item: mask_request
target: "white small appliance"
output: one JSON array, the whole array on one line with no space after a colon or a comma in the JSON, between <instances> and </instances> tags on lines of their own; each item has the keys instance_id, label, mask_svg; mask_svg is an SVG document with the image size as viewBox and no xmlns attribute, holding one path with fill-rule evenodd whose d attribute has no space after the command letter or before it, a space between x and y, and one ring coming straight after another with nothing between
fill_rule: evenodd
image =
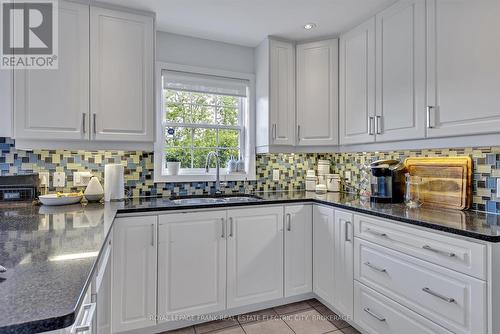
<instances>
[{"instance_id":1,"label":"white small appliance","mask_svg":"<svg viewBox=\"0 0 500 334\"><path fill-rule=\"evenodd\" d=\"M105 201L120 200L125 198L124 184L125 186L124 177L124 166L120 164L105 164L104 181L104 197Z\"/></svg>"}]
</instances>

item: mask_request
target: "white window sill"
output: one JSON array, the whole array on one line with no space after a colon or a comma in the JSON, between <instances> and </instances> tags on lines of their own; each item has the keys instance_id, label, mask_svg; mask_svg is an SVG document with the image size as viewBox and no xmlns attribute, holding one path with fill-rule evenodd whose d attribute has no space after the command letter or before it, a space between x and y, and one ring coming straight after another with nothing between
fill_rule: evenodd
<instances>
[{"instance_id":1,"label":"white window sill","mask_svg":"<svg viewBox=\"0 0 500 334\"><path fill-rule=\"evenodd\" d=\"M154 181L155 183L176 182L216 182L216 175L211 173L209 174L180 173L179 175L161 175L157 177L155 175ZM249 181L256 180L256 176L248 173L232 173L228 174L221 171L220 176L220 182L233 181Z\"/></svg>"}]
</instances>

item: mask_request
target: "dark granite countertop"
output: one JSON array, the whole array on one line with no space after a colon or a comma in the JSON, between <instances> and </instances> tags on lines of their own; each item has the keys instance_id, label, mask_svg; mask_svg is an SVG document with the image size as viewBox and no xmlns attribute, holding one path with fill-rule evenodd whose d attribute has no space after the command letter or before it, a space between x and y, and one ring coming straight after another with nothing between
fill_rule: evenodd
<instances>
[{"instance_id":1,"label":"dark granite countertop","mask_svg":"<svg viewBox=\"0 0 500 334\"><path fill-rule=\"evenodd\" d=\"M254 205L311 202L342 208L390 219L406 224L410 224L490 242L500 242L500 215L477 212L422 208L418 209L408 209L402 204L374 204L350 194L330 193L324 195L302 192L255 193L260 199L245 203L229 203L198 205L179 205L166 198L146 198L101 204L78 205L59 207L34 206L30 203L8 204L0 204L0 264L7 268L7 272L0 274L0 333L31 333L58 329L71 325L74 321L75 313L82 301L82 295L88 286L105 241L116 214L225 207L232 207ZM69 259L60 255L71 255Z\"/></svg>"}]
</instances>

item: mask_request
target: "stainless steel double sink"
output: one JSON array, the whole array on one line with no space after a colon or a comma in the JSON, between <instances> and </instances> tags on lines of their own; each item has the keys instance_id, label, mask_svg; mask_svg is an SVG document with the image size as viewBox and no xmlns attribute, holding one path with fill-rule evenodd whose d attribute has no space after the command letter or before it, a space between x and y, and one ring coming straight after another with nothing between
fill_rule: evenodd
<instances>
[{"instance_id":1,"label":"stainless steel double sink","mask_svg":"<svg viewBox=\"0 0 500 334\"><path fill-rule=\"evenodd\" d=\"M180 205L204 205L213 204L236 203L240 203L253 202L263 200L257 196L245 195L233 195L231 196L198 196L200 197L192 196L172 199L171 201L175 204Z\"/></svg>"}]
</instances>

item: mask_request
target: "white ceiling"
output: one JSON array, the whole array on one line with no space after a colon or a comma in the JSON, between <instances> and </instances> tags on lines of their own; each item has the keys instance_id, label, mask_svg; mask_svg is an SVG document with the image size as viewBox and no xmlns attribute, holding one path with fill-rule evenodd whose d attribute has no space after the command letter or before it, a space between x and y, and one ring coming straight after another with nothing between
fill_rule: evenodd
<instances>
[{"instance_id":1,"label":"white ceiling","mask_svg":"<svg viewBox=\"0 0 500 334\"><path fill-rule=\"evenodd\" d=\"M100 0L108 3L155 12L157 16L157 29L163 31L253 47L257 45L268 35L294 40L303 40L335 35L340 33L387 6L396 0ZM311 22L318 24L315 29L307 31L303 28L304 24Z\"/></svg>"}]
</instances>

